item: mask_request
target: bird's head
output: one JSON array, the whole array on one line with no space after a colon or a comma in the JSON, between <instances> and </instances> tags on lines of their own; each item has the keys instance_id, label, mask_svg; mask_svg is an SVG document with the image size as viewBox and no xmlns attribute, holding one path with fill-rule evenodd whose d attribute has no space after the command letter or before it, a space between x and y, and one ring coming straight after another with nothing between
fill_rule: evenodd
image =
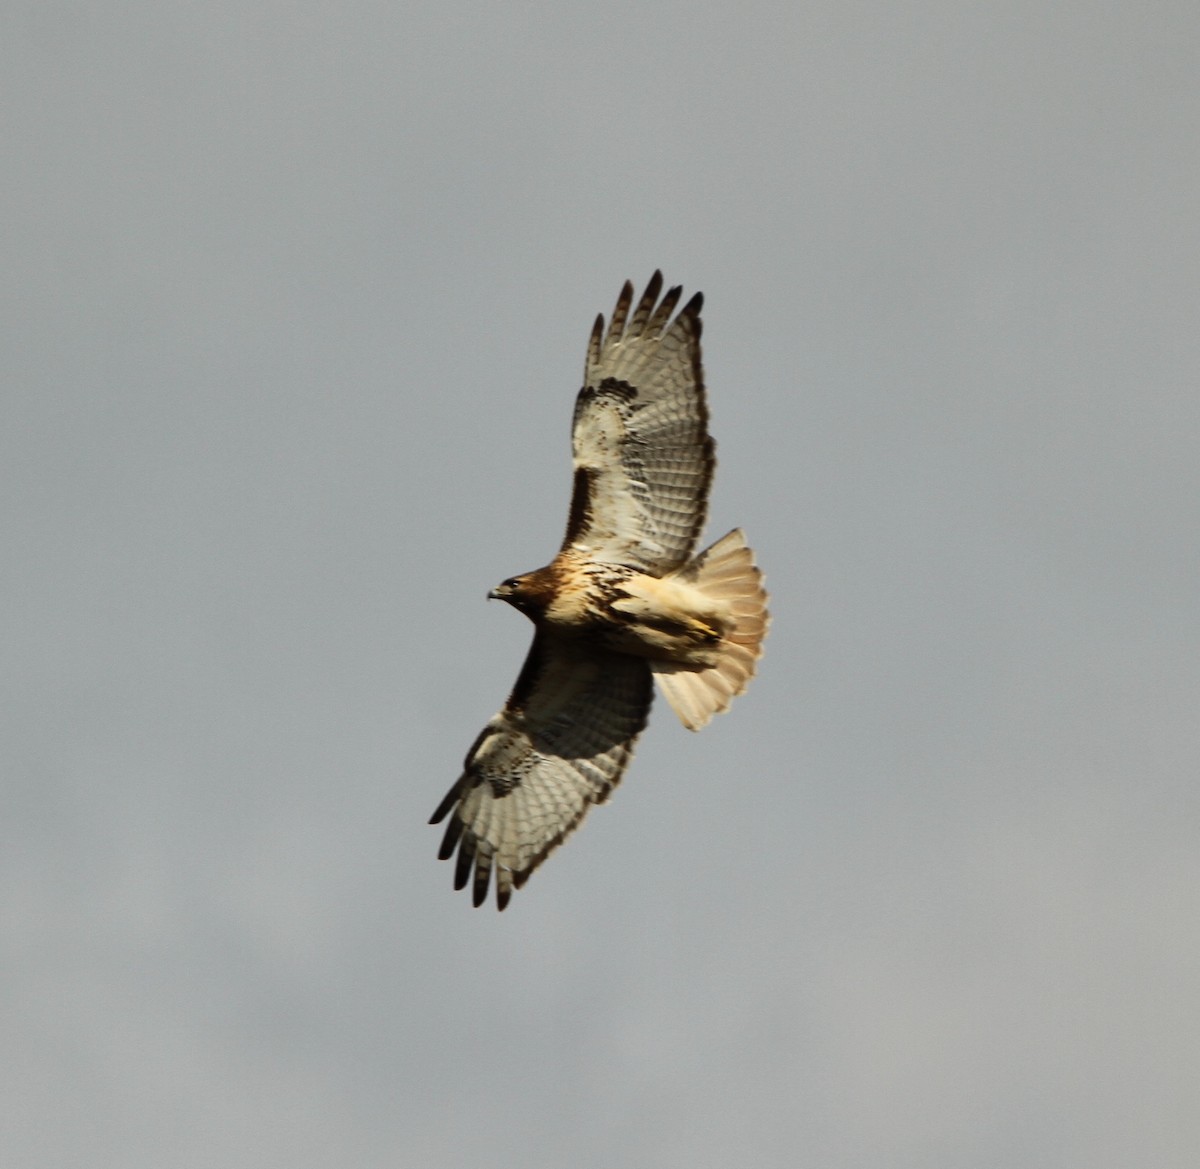
<instances>
[{"instance_id":1,"label":"bird's head","mask_svg":"<svg viewBox=\"0 0 1200 1169\"><path fill-rule=\"evenodd\" d=\"M516 605L522 594L523 577L510 577L488 592L487 599L500 599Z\"/></svg>"},{"instance_id":2,"label":"bird's head","mask_svg":"<svg viewBox=\"0 0 1200 1169\"><path fill-rule=\"evenodd\" d=\"M506 579L487 594L488 599L501 599L532 618L543 612L553 596L553 585L545 569Z\"/></svg>"}]
</instances>

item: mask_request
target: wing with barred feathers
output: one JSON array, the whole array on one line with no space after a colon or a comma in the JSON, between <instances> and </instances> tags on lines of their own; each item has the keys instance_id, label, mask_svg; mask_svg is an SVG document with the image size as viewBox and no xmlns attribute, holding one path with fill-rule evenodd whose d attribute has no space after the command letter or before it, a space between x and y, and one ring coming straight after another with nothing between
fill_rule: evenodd
<instances>
[{"instance_id":1,"label":"wing with barred feathers","mask_svg":"<svg viewBox=\"0 0 1200 1169\"><path fill-rule=\"evenodd\" d=\"M463 773L429 820L434 825L450 815L439 854L445 860L457 852L455 889L471 884L474 904L481 906L494 870L497 907L504 910L514 888L520 888L538 865L576 828L592 805L605 802L629 763L636 738L646 724L652 697L651 672L645 660L612 653L539 629L511 695L503 709L488 722L468 754Z\"/></svg>"},{"instance_id":2,"label":"wing with barred feathers","mask_svg":"<svg viewBox=\"0 0 1200 1169\"><path fill-rule=\"evenodd\" d=\"M574 489L564 545L597 561L626 564L659 576L689 559L703 525L715 462L713 442L707 431L708 420L700 349L702 294L697 293L672 320L683 290L674 286L659 300L664 279L657 270L634 308L632 283L625 283L606 333L602 314L597 319L589 342L584 385L576 401L573 425Z\"/></svg>"}]
</instances>

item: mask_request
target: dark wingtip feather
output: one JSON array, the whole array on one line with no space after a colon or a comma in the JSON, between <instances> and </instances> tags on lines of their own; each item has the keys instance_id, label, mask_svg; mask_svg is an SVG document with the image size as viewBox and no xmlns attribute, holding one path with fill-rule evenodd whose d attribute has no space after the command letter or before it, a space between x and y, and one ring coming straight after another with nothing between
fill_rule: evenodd
<instances>
[{"instance_id":1,"label":"dark wingtip feather","mask_svg":"<svg viewBox=\"0 0 1200 1169\"><path fill-rule=\"evenodd\" d=\"M664 279L660 269L656 269L645 289L640 303L652 307L657 301L662 290Z\"/></svg>"},{"instance_id":2,"label":"dark wingtip feather","mask_svg":"<svg viewBox=\"0 0 1200 1169\"><path fill-rule=\"evenodd\" d=\"M634 289L631 281L626 280L612 314L607 333L603 341L605 347L619 342L623 335L628 311L633 299Z\"/></svg>"},{"instance_id":3,"label":"dark wingtip feather","mask_svg":"<svg viewBox=\"0 0 1200 1169\"><path fill-rule=\"evenodd\" d=\"M456 891L465 888L472 871L474 856L474 850L471 839L469 836L463 843L459 850L455 866L454 887Z\"/></svg>"},{"instance_id":4,"label":"dark wingtip feather","mask_svg":"<svg viewBox=\"0 0 1200 1169\"><path fill-rule=\"evenodd\" d=\"M603 313L598 313L589 339L587 362L585 366L585 383L588 375L588 370L599 362L601 353L605 321Z\"/></svg>"},{"instance_id":5,"label":"dark wingtip feather","mask_svg":"<svg viewBox=\"0 0 1200 1169\"><path fill-rule=\"evenodd\" d=\"M456 815L447 825L438 854L438 859L445 860L451 857L462 835L464 825L462 820Z\"/></svg>"},{"instance_id":6,"label":"dark wingtip feather","mask_svg":"<svg viewBox=\"0 0 1200 1169\"><path fill-rule=\"evenodd\" d=\"M472 891L472 899L474 907L479 908L486 902L491 873L491 864L490 859L485 863L476 857L475 870L475 876Z\"/></svg>"},{"instance_id":7,"label":"dark wingtip feather","mask_svg":"<svg viewBox=\"0 0 1200 1169\"><path fill-rule=\"evenodd\" d=\"M441 822L458 801L462 790L462 780L460 779L451 788L436 809L429 821L429 825L435 825Z\"/></svg>"},{"instance_id":8,"label":"dark wingtip feather","mask_svg":"<svg viewBox=\"0 0 1200 1169\"><path fill-rule=\"evenodd\" d=\"M634 310L629 323L630 336L639 337L645 333L646 327L660 294L663 281L661 271L656 270L646 287Z\"/></svg>"},{"instance_id":9,"label":"dark wingtip feather","mask_svg":"<svg viewBox=\"0 0 1200 1169\"><path fill-rule=\"evenodd\" d=\"M645 332L651 336L661 336L666 328L675 307L682 295L682 285L671 286L656 308L645 327Z\"/></svg>"}]
</instances>

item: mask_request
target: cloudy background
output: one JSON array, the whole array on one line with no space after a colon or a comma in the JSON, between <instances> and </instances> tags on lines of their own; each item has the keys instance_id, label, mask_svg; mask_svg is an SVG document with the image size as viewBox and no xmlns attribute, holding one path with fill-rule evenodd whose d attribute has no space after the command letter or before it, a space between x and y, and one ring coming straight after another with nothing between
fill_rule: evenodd
<instances>
[{"instance_id":1,"label":"cloudy background","mask_svg":"<svg viewBox=\"0 0 1200 1169\"><path fill-rule=\"evenodd\" d=\"M524 1166L1190 1167L1200 1147L1200 480L1197 16L1194 3L614 4L50 3L6 5L2 21L2 779L0 858L0 1160L12 1166L108 1169ZM591 319L654 269L707 295L705 354L720 461L708 535L744 524L768 575L775 621L760 677L732 713L693 737L660 705L622 789L499 915L455 893L427 819L520 667L529 627L483 594L503 576L543 563L559 542L569 487L568 423Z\"/></svg>"}]
</instances>

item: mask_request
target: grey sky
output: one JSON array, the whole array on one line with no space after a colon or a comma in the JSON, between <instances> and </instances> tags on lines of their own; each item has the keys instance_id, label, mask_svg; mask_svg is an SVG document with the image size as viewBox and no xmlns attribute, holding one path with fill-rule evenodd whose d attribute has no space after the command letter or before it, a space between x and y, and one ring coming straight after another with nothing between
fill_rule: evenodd
<instances>
[{"instance_id":1,"label":"grey sky","mask_svg":"<svg viewBox=\"0 0 1200 1169\"><path fill-rule=\"evenodd\" d=\"M0 1162L33 1167L581 1166L1189 1167L1200 1148L1200 793L1200 471L1197 16L1195 4L949 4L267 5L11 5L3 20L2 530L3 814L0 818ZM521 665L529 626L485 590L553 553L566 518L569 416L592 317L653 270L706 294L705 354L719 462L708 538L744 525L768 577L775 622L760 677L730 715L689 736L661 701L619 793L498 915L453 892L428 817Z\"/></svg>"}]
</instances>

